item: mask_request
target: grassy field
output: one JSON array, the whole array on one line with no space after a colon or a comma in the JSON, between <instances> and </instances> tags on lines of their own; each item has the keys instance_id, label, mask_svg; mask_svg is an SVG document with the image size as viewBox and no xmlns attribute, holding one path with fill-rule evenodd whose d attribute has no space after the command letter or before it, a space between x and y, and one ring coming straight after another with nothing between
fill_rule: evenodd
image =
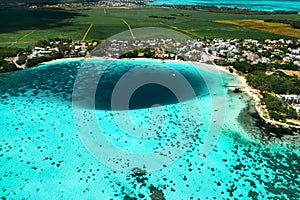
<instances>
[{"instance_id":1,"label":"grassy field","mask_svg":"<svg viewBox=\"0 0 300 200\"><path fill-rule=\"evenodd\" d=\"M298 29L290 28L292 27L288 24L286 24L274 22L264 22L264 20L216 20L215 22L231 24L241 26L247 27L260 30L277 34L280 34L288 36L300 38L300 29Z\"/></svg>"},{"instance_id":2,"label":"grassy field","mask_svg":"<svg viewBox=\"0 0 300 200\"><path fill-rule=\"evenodd\" d=\"M83 38L90 40L96 39L101 40L105 39L120 32L128 30L128 26L121 20L123 19L130 24L131 28L150 27L163 27L172 29L183 32L193 37L245 38L262 39L294 38L279 34L244 26L238 26L234 24L219 23L215 20L253 20L276 19L297 19L300 15L275 14L277 15L251 15L218 13L203 11L197 11L166 8L152 8L110 8L76 9L59 10L51 9L33 9L11 10L0 10L0 22L2 26L0 30L0 46L26 47L33 44L38 40L58 37L79 40ZM173 19L165 19L162 17L173 17ZM148 17L150 16L162 16L158 18Z\"/></svg>"}]
</instances>

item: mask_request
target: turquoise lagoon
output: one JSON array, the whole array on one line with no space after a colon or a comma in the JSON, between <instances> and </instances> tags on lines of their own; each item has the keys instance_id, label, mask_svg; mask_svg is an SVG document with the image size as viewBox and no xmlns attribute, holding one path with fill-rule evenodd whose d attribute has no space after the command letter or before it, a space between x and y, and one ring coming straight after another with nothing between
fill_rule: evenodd
<instances>
[{"instance_id":1,"label":"turquoise lagoon","mask_svg":"<svg viewBox=\"0 0 300 200\"><path fill-rule=\"evenodd\" d=\"M1 113L0 158L0 196L5 199L122 199L130 197L140 199L150 199L159 193L154 189L161 190L166 199L264 199L269 198L300 199L300 180L299 173L300 155L299 150L279 143L267 145L251 136L251 128L246 132L238 121L239 115L249 99L246 95L233 93L228 90L227 84L242 84L230 74L212 72L205 67L196 67L186 64L144 60L131 60L110 62L108 69L104 74L97 88L94 105L90 107L83 103L74 109L72 101L80 101L79 96L74 97L74 82L78 80L77 74L85 65L85 59L53 62L9 74L4 74L0 76L1 94L0 109ZM171 144L179 126L193 128L194 136L187 147L176 159L161 168L151 169L147 167L162 160L150 160L146 165L146 173L137 174L102 161L87 149L82 141L74 114L75 109L82 111L88 110L93 112L106 138L118 149L135 154L148 154ZM185 96L184 102L178 102L172 93L156 84L140 88L133 95L129 109L121 107L114 110L109 107L110 97L117 81L128 71L146 65L148 68L145 73L137 74L137 77L146 76L152 71L168 76L175 76L167 70L174 69L188 80L195 92L195 96ZM150 123L149 113L150 109L163 110L167 117L163 120L164 124L157 134L141 137L136 137L126 132L115 123L114 115L121 115L128 112L137 127ZM204 158L198 155L205 142L210 126L214 126L212 116L216 113L225 111L213 103L214 96L225 98L226 110L224 125L216 143ZM195 106L199 108L191 120L180 121L182 105L191 109ZM96 74L104 60L91 60ZM216 79L221 77L223 84L216 84ZM106 157L114 157L114 152L108 154L106 149ZM157 101L161 106L151 107ZM90 89L87 85L81 92ZM83 115L82 118L88 121L88 117ZM208 88L213 88L214 94ZM158 119L157 115L152 118Z\"/></svg>"},{"instance_id":2,"label":"turquoise lagoon","mask_svg":"<svg viewBox=\"0 0 300 200\"><path fill-rule=\"evenodd\" d=\"M240 8L262 11L273 11L277 10L284 11L300 11L300 1L298 0L261 0L263 1L255 0L245 0L241 1L233 0L212 0L208 1L202 0L189 0L185 1L175 0L154 0L149 3L149 4L154 5L182 5L180 4L187 5L192 5L213 6L221 7Z\"/></svg>"}]
</instances>

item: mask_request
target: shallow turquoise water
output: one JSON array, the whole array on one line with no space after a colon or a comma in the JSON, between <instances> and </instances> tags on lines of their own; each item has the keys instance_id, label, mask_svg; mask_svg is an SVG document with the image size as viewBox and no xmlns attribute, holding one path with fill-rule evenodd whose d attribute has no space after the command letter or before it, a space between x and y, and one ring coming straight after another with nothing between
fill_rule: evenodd
<instances>
[{"instance_id":1,"label":"shallow turquoise water","mask_svg":"<svg viewBox=\"0 0 300 200\"><path fill-rule=\"evenodd\" d=\"M295 199L300 199L300 180L299 173L300 156L299 151L279 144L264 146L257 141L250 140L237 121L238 113L245 105L246 96L225 92L226 100L226 117L222 132L211 152L204 158L199 158L199 151L202 147L211 122L212 113L222 111L215 111L211 100L213 96L203 87L194 87L197 92L197 98L187 99L184 105L188 107L197 105L200 109L199 116L181 123L188 128L195 128L195 135L190 146L183 152L179 158L166 167L155 170L150 170L144 175L139 177L127 172L115 169L105 163L100 162L86 149L81 140L74 119L72 103L72 96L74 81L83 61L67 61L46 64L0 77L1 92L0 117L1 132L0 137L0 196L9 199L76 199L80 198L91 199L123 199L126 195L140 199L150 199L151 191L151 185L162 191L167 199L235 199L264 199L268 197ZM170 144L179 125L175 124L180 116L180 104L168 101L164 106L152 108L158 110L163 108L168 115L161 133L152 136L148 139L134 137L124 133L114 121L113 115L123 115L127 110L98 109L93 111L110 142L120 149L133 153L150 153L155 149ZM172 67L182 73L186 73L187 78L193 77L199 73L210 78L206 84L215 84L214 80L217 75L210 72L181 64L173 64L150 61L117 61L112 65L117 68L125 64L131 68L142 64ZM148 108L130 110L132 119L137 125L149 124ZM221 74L224 84L236 81L233 76ZM214 91L219 95L226 89L223 85L214 85ZM79 107L83 110L91 110L91 107ZM194 122L202 121L203 125L199 126ZM194 79L195 83L202 80Z\"/></svg>"},{"instance_id":2,"label":"shallow turquoise water","mask_svg":"<svg viewBox=\"0 0 300 200\"><path fill-rule=\"evenodd\" d=\"M174 0L156 0L152 2L149 4L156 5L164 5L162 4L170 5L178 5L182 4L187 5L194 5L213 6L224 7L228 7L235 8L233 7L242 8L246 8L251 10L270 11L280 10L283 11L300 11L300 1L298 0L265 0L261 1L253 0L245 0L241 1L231 0L212 0L208 1L200 0L190 0L186 1Z\"/></svg>"}]
</instances>

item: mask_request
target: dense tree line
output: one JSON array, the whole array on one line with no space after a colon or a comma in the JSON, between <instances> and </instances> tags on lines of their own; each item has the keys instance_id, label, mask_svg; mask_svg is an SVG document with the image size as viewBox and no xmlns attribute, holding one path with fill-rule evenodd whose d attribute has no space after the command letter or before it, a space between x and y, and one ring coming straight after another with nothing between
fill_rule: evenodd
<instances>
[{"instance_id":1,"label":"dense tree line","mask_svg":"<svg viewBox=\"0 0 300 200\"><path fill-rule=\"evenodd\" d=\"M126 53L118 57L121 59L124 58L136 58L140 57L147 58L158 58L155 54L155 49L151 48L139 48L141 49L136 49L132 51ZM169 54L174 54L175 56L175 53L170 51L167 51L164 53ZM181 60L186 60L181 56L177 56L178 59ZM173 58L167 57L167 59L175 59L173 56ZM164 58L158 57L161 59L166 59ZM142 53L142 55L139 54Z\"/></svg>"},{"instance_id":2,"label":"dense tree line","mask_svg":"<svg viewBox=\"0 0 300 200\"><path fill-rule=\"evenodd\" d=\"M231 65L237 70L244 73L245 74L250 73L254 71L265 71L275 69L294 70L299 70L299 67L296 65L292 63L281 64L265 63L259 63L254 65L246 62L232 62L234 63L229 63L226 65ZM223 61L223 64L226 64L226 61Z\"/></svg>"},{"instance_id":3,"label":"dense tree line","mask_svg":"<svg viewBox=\"0 0 300 200\"><path fill-rule=\"evenodd\" d=\"M124 54L119 57L120 59L125 58L137 58L139 53L139 50L136 49L130 52L128 52ZM152 57L148 57L146 58L150 58Z\"/></svg>"},{"instance_id":4,"label":"dense tree line","mask_svg":"<svg viewBox=\"0 0 300 200\"><path fill-rule=\"evenodd\" d=\"M289 76L287 75L282 72L275 72L270 75L268 75L263 71L253 71L247 75L247 80L248 84L255 88L260 90L260 91L279 94L300 94L300 79L296 76Z\"/></svg>"},{"instance_id":5,"label":"dense tree line","mask_svg":"<svg viewBox=\"0 0 300 200\"><path fill-rule=\"evenodd\" d=\"M18 69L14 64L2 59L0 59L0 73L9 72L18 70Z\"/></svg>"},{"instance_id":6,"label":"dense tree line","mask_svg":"<svg viewBox=\"0 0 300 200\"><path fill-rule=\"evenodd\" d=\"M289 76L281 72L275 72L271 74L267 75L265 71L253 71L247 75L247 81L249 85L261 91L263 95L262 102L265 104L271 118L277 120L285 121L287 117L288 118L300 119L299 115L297 115L296 111L287 103L272 94L300 94L300 79L296 76Z\"/></svg>"},{"instance_id":7,"label":"dense tree line","mask_svg":"<svg viewBox=\"0 0 300 200\"><path fill-rule=\"evenodd\" d=\"M0 58L2 59L6 57L14 57L24 49L18 48L12 48L0 47Z\"/></svg>"},{"instance_id":8,"label":"dense tree line","mask_svg":"<svg viewBox=\"0 0 300 200\"><path fill-rule=\"evenodd\" d=\"M120 56L119 58L135 58L139 57L139 53L143 53L143 56L141 57L148 58L155 58L155 54L154 49L148 48L139 48L141 49L136 49L130 52L128 52Z\"/></svg>"},{"instance_id":9,"label":"dense tree line","mask_svg":"<svg viewBox=\"0 0 300 200\"><path fill-rule=\"evenodd\" d=\"M167 19L176 19L176 17L170 16L158 16L152 15L148 17L150 18L154 18Z\"/></svg>"},{"instance_id":10,"label":"dense tree line","mask_svg":"<svg viewBox=\"0 0 300 200\"><path fill-rule=\"evenodd\" d=\"M40 63L50 61L54 59L50 56L42 56L44 57L39 57L28 59L27 62L26 66L29 68L30 67L32 67Z\"/></svg>"},{"instance_id":11,"label":"dense tree line","mask_svg":"<svg viewBox=\"0 0 300 200\"><path fill-rule=\"evenodd\" d=\"M24 49L16 48L12 48L0 47L0 73L14 71L18 70L18 68L12 63L5 60L4 59L4 58L9 57L13 57L17 56L17 54L21 52Z\"/></svg>"},{"instance_id":12,"label":"dense tree line","mask_svg":"<svg viewBox=\"0 0 300 200\"><path fill-rule=\"evenodd\" d=\"M28 56L24 54L20 54L22 55L19 55L19 58L17 62L15 62L19 65L22 65L26 63L27 57Z\"/></svg>"},{"instance_id":13,"label":"dense tree line","mask_svg":"<svg viewBox=\"0 0 300 200\"><path fill-rule=\"evenodd\" d=\"M278 98L267 93L263 93L262 95L263 95L262 101L266 106L269 112L269 114L272 119L285 121L287 119L285 118L296 119L300 119L295 110L285 102L282 100Z\"/></svg>"}]
</instances>

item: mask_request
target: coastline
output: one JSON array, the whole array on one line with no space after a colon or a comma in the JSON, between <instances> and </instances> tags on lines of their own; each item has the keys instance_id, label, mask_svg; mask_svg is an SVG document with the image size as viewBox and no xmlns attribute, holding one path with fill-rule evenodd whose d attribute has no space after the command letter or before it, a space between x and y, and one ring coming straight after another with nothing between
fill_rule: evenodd
<instances>
[{"instance_id":1,"label":"coastline","mask_svg":"<svg viewBox=\"0 0 300 200\"><path fill-rule=\"evenodd\" d=\"M264 114L267 111L261 103L261 95L259 90L255 89L248 85L245 76L239 74L237 70L233 69L233 73L232 74L238 78L243 83L244 87L243 87L242 91L249 95L254 101L256 110L260 117L267 123L274 125L284 126L287 128L300 128L300 126L292 125L291 125L273 120L265 117ZM215 65L220 69L228 73L229 73L228 70L221 66Z\"/></svg>"},{"instance_id":2,"label":"coastline","mask_svg":"<svg viewBox=\"0 0 300 200\"><path fill-rule=\"evenodd\" d=\"M233 73L230 73L228 67L220 66L221 65L210 64L199 62L184 61L178 60L170 60L164 59L166 60L161 60L162 62L177 63L190 64L199 67L205 67L205 68L210 70L211 71L217 72L218 70L228 74L234 75L242 84L241 86L243 94L244 93L245 93L250 96L253 100L255 104L255 108L260 118L265 121L265 123L276 126L280 126L284 128L295 128L299 130L300 126L292 125L276 121L265 117L264 114L267 111L261 103L261 95L259 90L253 88L247 84L247 82L246 77L240 74L237 70L233 69ZM146 58L132 58L132 60L144 60L148 58ZM149 59L154 61L158 59L156 59Z\"/></svg>"},{"instance_id":3,"label":"coastline","mask_svg":"<svg viewBox=\"0 0 300 200\"><path fill-rule=\"evenodd\" d=\"M220 66L221 65L209 64L200 62L188 61L176 60L172 60L164 59L164 60L149 58L128 58L120 59L108 57L95 57L91 56L89 57L85 57L67 58L57 59L46 62L40 63L41 64L49 64L57 62L75 61L79 60L90 59L95 59L128 60L146 60L163 62L174 63L189 64L194 66L203 68L204 67L209 70L218 73L218 71L222 71L223 72L234 76L242 83L241 87L242 89L243 87L242 92L250 96L250 98L254 101L255 107L256 110L260 118L267 124L278 126L285 128L289 128L298 129L300 128L300 126L291 125L273 120L268 118L264 117L265 108L261 105L260 97L260 91L256 89L255 89L248 85L245 77L239 73L238 73L237 69L236 71L234 68L232 73L229 72L228 67Z\"/></svg>"},{"instance_id":4,"label":"coastline","mask_svg":"<svg viewBox=\"0 0 300 200\"><path fill-rule=\"evenodd\" d=\"M248 85L245 76L242 75L236 70L234 68L232 73L230 73L228 67L226 67L218 65L214 65L198 62L192 62L192 64L197 65L199 65L209 67L211 68L213 66L217 68L219 70L228 74L234 75L242 83L241 88L242 88L241 91L245 93L251 97L251 99L253 99L255 104L255 108L259 116L267 123L274 125L282 126L286 128L300 128L300 126L292 125L291 125L273 120L265 117L264 114L266 111L266 110L262 104L260 99L261 97L260 91L256 89L255 89ZM185 62L187 61L182 61Z\"/></svg>"},{"instance_id":5,"label":"coastline","mask_svg":"<svg viewBox=\"0 0 300 200\"><path fill-rule=\"evenodd\" d=\"M294 192L294 188L287 187L295 182L294 175L298 173L299 159L300 151L279 141L270 144L256 143L243 137L242 132L238 132L240 125L236 119L239 109L233 109L234 116L228 115L229 123L225 126L225 130L220 136L215 146L206 158L199 158L199 152L205 141L208 122L200 127L199 134L192 138L192 144L181 157L166 167L155 171L149 171L138 179L135 173L116 170L98 161L84 145L78 136L78 129L74 123L73 109L68 99L57 98L57 89L63 89L63 94L70 94L72 90L72 83L68 77L76 78L76 70L72 70L81 63L76 61L65 68L69 62L46 65L45 68L52 69L49 75L46 70L39 71L38 66L35 75L30 80L27 75L29 70L9 79L9 86L14 86L17 93L33 89L37 91L46 89L36 96L26 92L26 96L13 98L6 97L0 107L3 114L3 122L6 126L2 135L3 149L8 151L3 154L3 167L1 178L6 174L14 174L8 182L2 181L4 187L20 191L15 182L29 186L14 196L7 196L8 198L39 195L45 196L43 192L52 192L47 194L49 198L60 192L61 187L69 188L75 183L80 182L75 192L67 190L63 198L67 198L72 195L79 199L87 187L91 192L84 193L89 198L96 196L108 196L112 194L120 194L119 198L123 198L121 192L129 193L133 197L138 197L139 193L149 195L149 187L156 187L164 192L166 199L177 199L173 196L180 196L184 199L190 199L190 196L200 196L204 193L210 195L208 199L216 198L221 199L230 195L227 191L232 183L238 189L232 194L237 195L241 194L246 198L250 190L257 192L268 192L270 196L278 194L276 189L272 194L273 182L279 181L290 184L281 188L282 194ZM136 139L125 133L115 131L111 138L116 148L121 149L127 147L132 152L140 153L137 148L138 143L134 143L133 139L149 143L149 148L170 138L171 143L165 143L166 145L175 143L173 126L176 130L176 123L169 128L171 134L166 131L166 136L158 139L154 138L152 143L145 139ZM111 122L115 117L104 111L96 116L100 125L107 128L103 129L107 137L114 130ZM137 125L147 122L146 113L138 111L132 114L138 118L133 118ZM243 93L231 93L235 100L240 96L249 96ZM50 180L48 185L42 184L36 185L42 180ZM67 152L73 147L79 147L74 153ZM52 172L56 174L64 174L64 176L55 176L49 179ZM184 184L197 183L195 188L194 186L184 187ZM88 182L79 178L91 176ZM230 75L228 79L237 82L236 78ZM99 192L99 187L103 188L108 193ZM40 188L41 193L37 193L33 188ZM171 124L175 116L166 121ZM108 174L112 174L111 178L102 178ZM81 116L89 121L88 114ZM193 121L187 121L187 126L192 125ZM189 191L195 191L200 188L199 192L193 194ZM50 94L46 87L54 89ZM119 186L114 190L110 190L111 186ZM40 173L40 176L32 176L33 173ZM22 172L22 176L13 176ZM247 187L238 187L244 183ZM29 177L28 182L22 177ZM130 189L121 190L123 186ZM221 186L216 185L221 180ZM78 170L82 171L79 173L73 173ZM8 87L10 93L13 88ZM259 187L265 183L266 187ZM136 184L138 190L133 189ZM25 163L30 160L29 166ZM167 190L162 187L166 184ZM16 148L10 149L14 144ZM32 85L33 80L37 85ZM25 153L23 147L27 147ZM18 161L24 159L24 163ZM171 192L171 186L175 190ZM140 188L143 183L147 184ZM169 111L175 112L173 108ZM210 182L200 180L206 179ZM118 198L112 195L111 198ZM206 98L208 102L211 98ZM100 119L104 120L100 124ZM257 129L262 129L258 125ZM92 180L94 176L97 180ZM16 155L19 151L23 152Z\"/></svg>"},{"instance_id":6,"label":"coastline","mask_svg":"<svg viewBox=\"0 0 300 200\"><path fill-rule=\"evenodd\" d=\"M299 9L295 9L295 7L292 7L287 4L285 5L281 5L275 9L270 9L270 5L261 5L257 6L256 4L237 4L233 2L233 3L222 4L218 4L218 2L205 3L197 2L196 4L192 2L178 3L177 2L167 3L164 1L155 1L151 3L146 4L148 5L146 6L161 7L171 7L184 8L201 9L207 11L231 12L234 11L241 12L246 13L244 12L251 13L258 12L262 14L271 13L295 13L299 12Z\"/></svg>"},{"instance_id":7,"label":"coastline","mask_svg":"<svg viewBox=\"0 0 300 200\"><path fill-rule=\"evenodd\" d=\"M83 60L86 58L84 57L76 57L72 58L66 58L56 59L49 61L40 63L37 65L45 64L49 64L57 62L61 62L72 61Z\"/></svg>"},{"instance_id":8,"label":"coastline","mask_svg":"<svg viewBox=\"0 0 300 200\"><path fill-rule=\"evenodd\" d=\"M213 66L222 72L232 76L238 80L241 84L242 95L247 97L240 97L246 106L242 109L241 109L239 114L237 120L244 131L246 135L242 136L250 139L266 145L273 144L286 145L291 146L297 149L300 149L300 126L296 126L283 123L264 117L264 108L261 104L260 97L260 91L255 89L248 85L245 77L235 70L231 74L229 71L229 67L225 67L218 65L211 65L203 63L195 63L202 66L210 67ZM233 90L227 90L230 91L233 93Z\"/></svg>"}]
</instances>

